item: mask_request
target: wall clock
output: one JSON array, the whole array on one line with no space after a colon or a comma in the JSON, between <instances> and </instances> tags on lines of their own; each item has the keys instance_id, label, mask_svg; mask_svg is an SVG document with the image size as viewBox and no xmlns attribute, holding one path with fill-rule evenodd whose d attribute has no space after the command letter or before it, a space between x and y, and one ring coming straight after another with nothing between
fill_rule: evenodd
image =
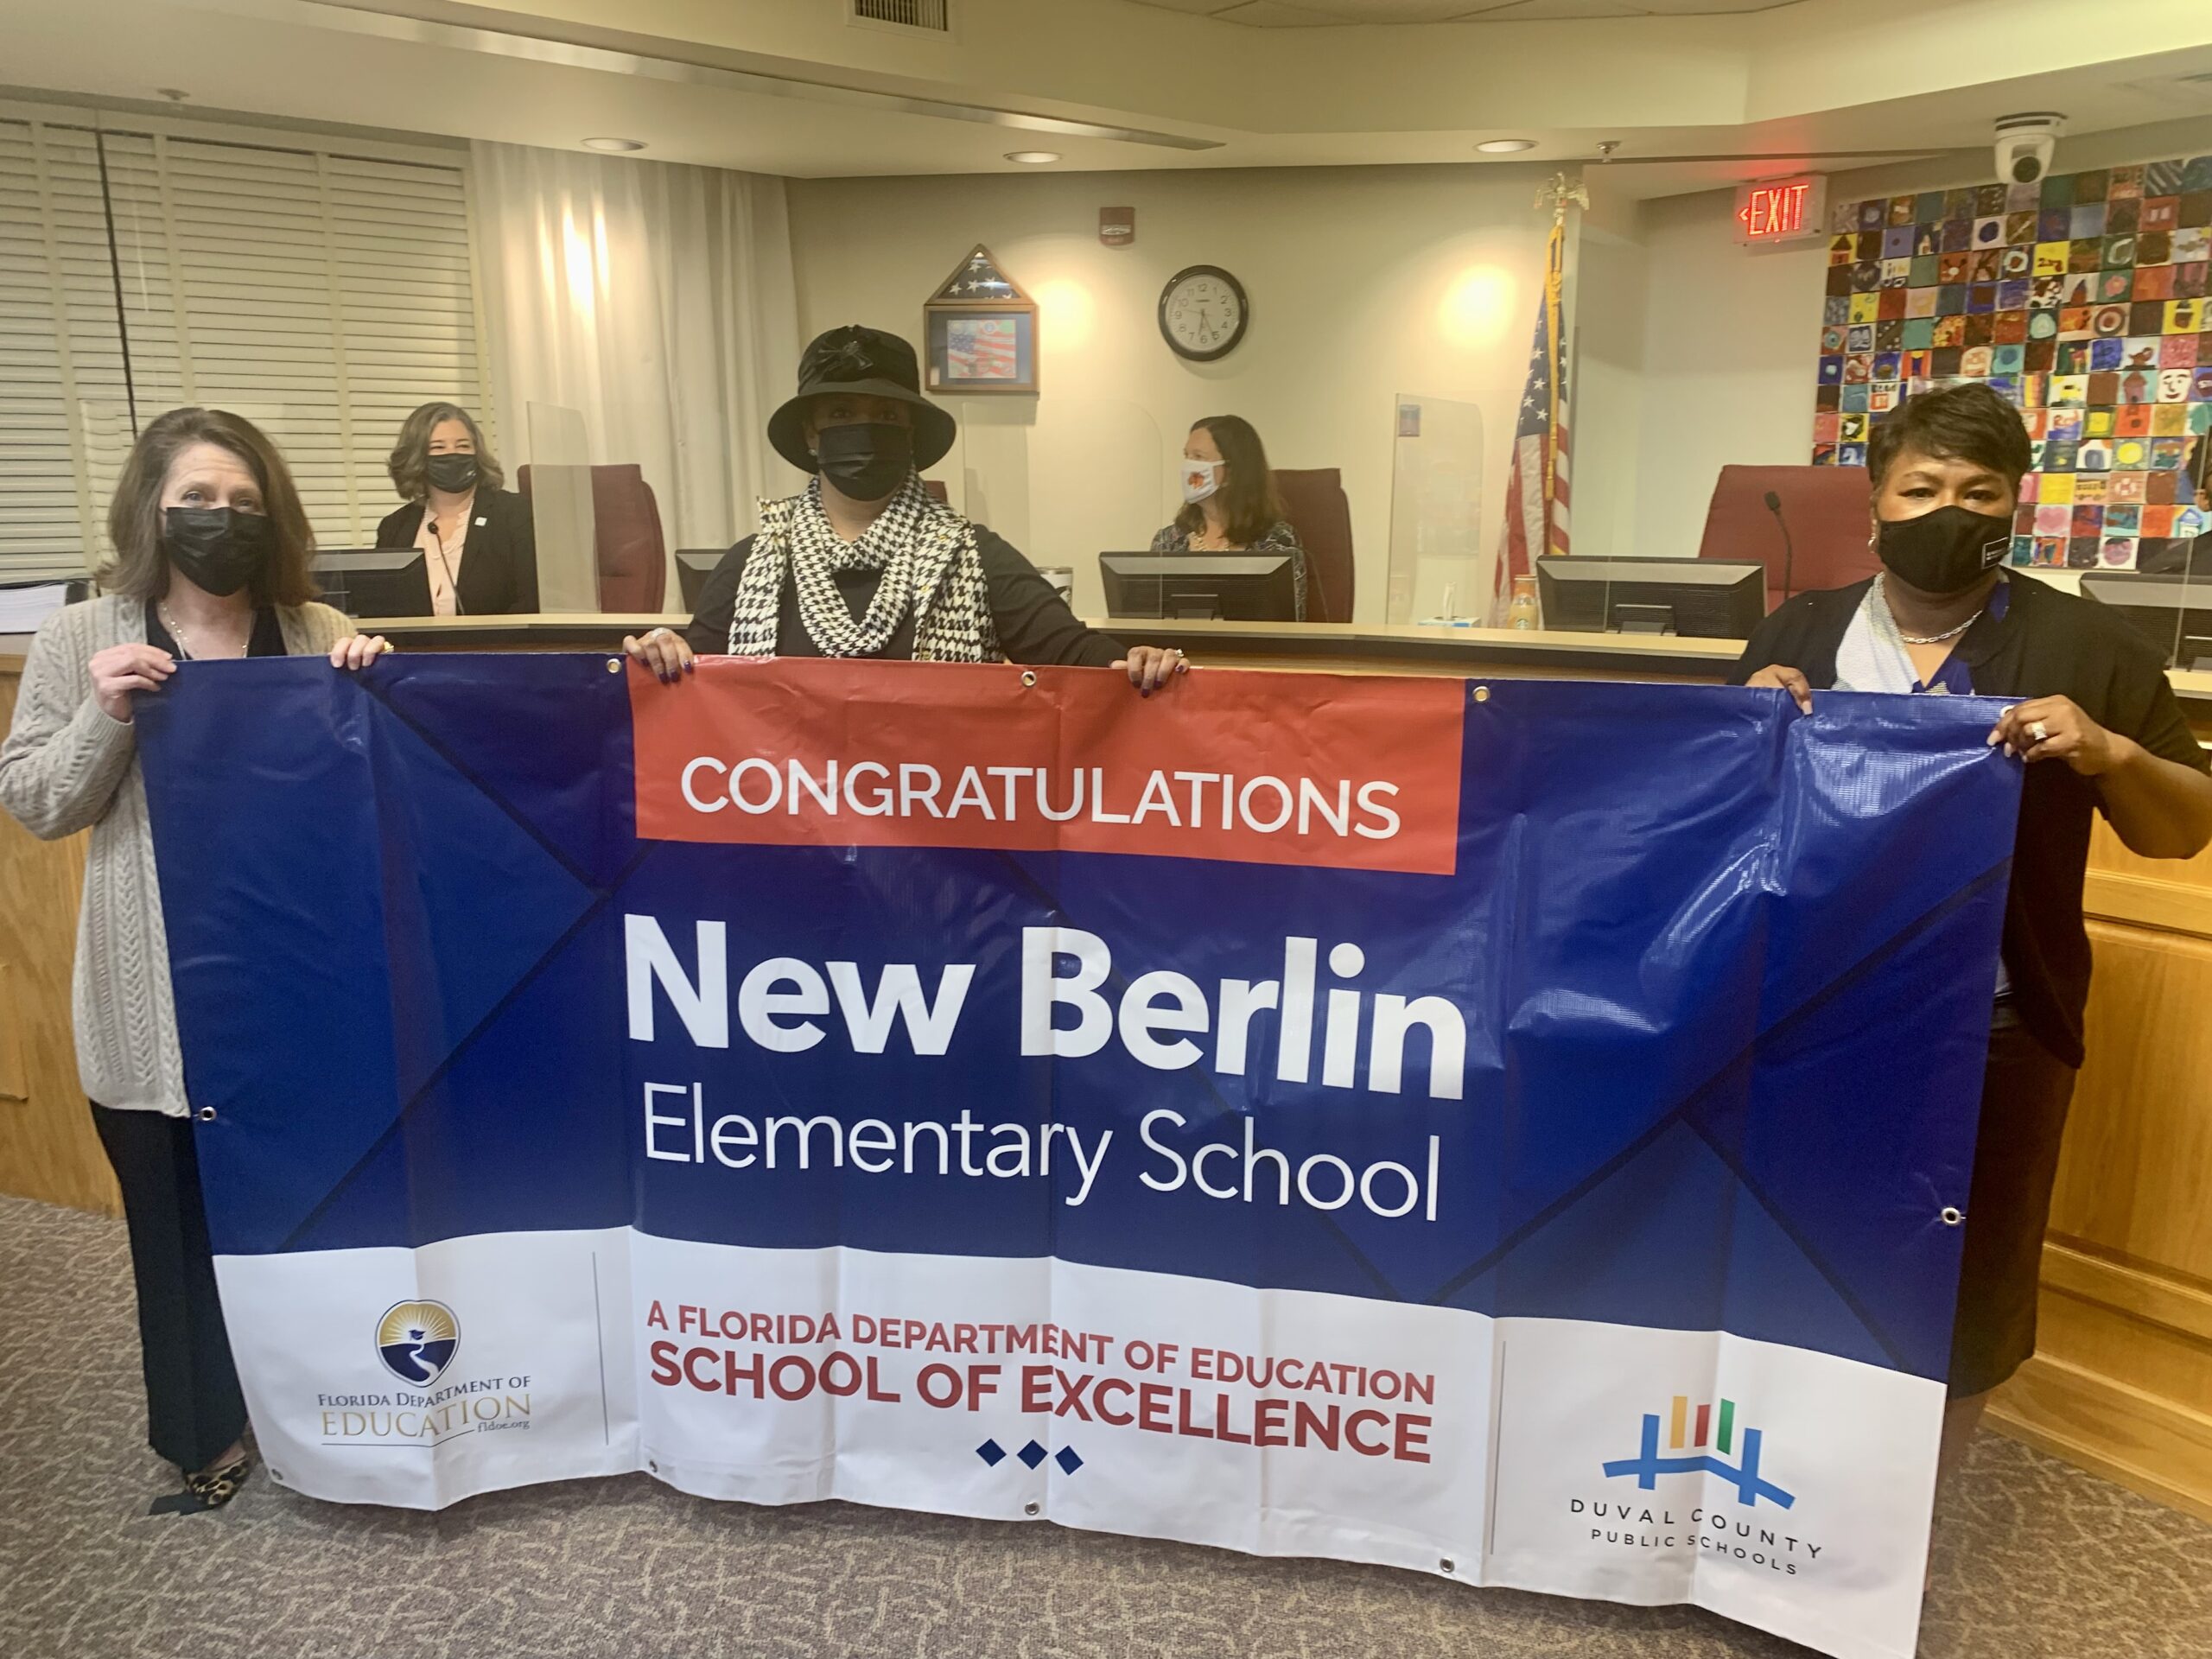
<instances>
[{"instance_id":1,"label":"wall clock","mask_svg":"<svg viewBox=\"0 0 2212 1659\"><path fill-rule=\"evenodd\" d=\"M1159 324L1163 336L1173 350L1188 361L1211 361L1225 356L1241 342L1249 321L1249 300L1240 283L1228 271L1214 265L1196 265L1178 272L1166 284L1159 303Z\"/></svg>"}]
</instances>

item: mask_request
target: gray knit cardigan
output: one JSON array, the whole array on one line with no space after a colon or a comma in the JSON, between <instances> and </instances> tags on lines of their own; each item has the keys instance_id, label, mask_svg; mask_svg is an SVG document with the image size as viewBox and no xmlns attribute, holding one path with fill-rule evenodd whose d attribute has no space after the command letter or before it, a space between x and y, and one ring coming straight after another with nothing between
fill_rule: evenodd
<instances>
[{"instance_id":1,"label":"gray knit cardigan","mask_svg":"<svg viewBox=\"0 0 2212 1659\"><path fill-rule=\"evenodd\" d=\"M145 642L144 601L110 595L66 607L41 626L26 662L11 729L0 749L0 805L41 839L56 839L92 828L73 981L74 1032L82 1088L105 1106L188 1115L167 947L143 782L131 725L108 717L93 698L88 662L96 652L115 645ZM355 631L348 617L326 606L278 608L286 652L294 655L324 653Z\"/></svg>"}]
</instances>

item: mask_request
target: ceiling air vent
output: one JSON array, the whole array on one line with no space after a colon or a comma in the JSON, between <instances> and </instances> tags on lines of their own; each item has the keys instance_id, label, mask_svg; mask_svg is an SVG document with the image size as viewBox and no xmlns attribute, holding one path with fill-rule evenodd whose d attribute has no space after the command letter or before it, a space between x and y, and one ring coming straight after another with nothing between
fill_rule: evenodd
<instances>
[{"instance_id":1,"label":"ceiling air vent","mask_svg":"<svg viewBox=\"0 0 2212 1659\"><path fill-rule=\"evenodd\" d=\"M865 26L944 35L950 35L950 0L847 0L849 22Z\"/></svg>"}]
</instances>

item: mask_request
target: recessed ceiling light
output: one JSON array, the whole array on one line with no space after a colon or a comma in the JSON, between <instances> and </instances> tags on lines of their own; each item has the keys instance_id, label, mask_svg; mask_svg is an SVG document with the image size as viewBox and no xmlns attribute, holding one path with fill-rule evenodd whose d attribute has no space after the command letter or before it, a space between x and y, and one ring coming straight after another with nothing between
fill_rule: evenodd
<instances>
[{"instance_id":1,"label":"recessed ceiling light","mask_svg":"<svg viewBox=\"0 0 2212 1659\"><path fill-rule=\"evenodd\" d=\"M1504 138L1483 142L1475 146L1478 151L1489 154L1503 154L1523 151L1535 148L1536 141L1522 138Z\"/></svg>"},{"instance_id":2,"label":"recessed ceiling light","mask_svg":"<svg viewBox=\"0 0 2212 1659\"><path fill-rule=\"evenodd\" d=\"M1023 150L1007 153L1005 158L1010 162L1028 165L1043 165L1056 162L1062 159L1061 153L1044 150Z\"/></svg>"},{"instance_id":3,"label":"recessed ceiling light","mask_svg":"<svg viewBox=\"0 0 2212 1659\"><path fill-rule=\"evenodd\" d=\"M582 141L583 147L601 151L621 153L639 151L647 148L644 142L628 138L611 137L587 137Z\"/></svg>"}]
</instances>

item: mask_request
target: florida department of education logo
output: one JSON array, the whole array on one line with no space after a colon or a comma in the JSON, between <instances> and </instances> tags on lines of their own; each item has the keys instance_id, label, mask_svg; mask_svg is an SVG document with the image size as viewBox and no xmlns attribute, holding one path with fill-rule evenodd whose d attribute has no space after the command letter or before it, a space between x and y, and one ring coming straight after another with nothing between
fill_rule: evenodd
<instances>
[{"instance_id":1,"label":"florida department of education logo","mask_svg":"<svg viewBox=\"0 0 2212 1659\"><path fill-rule=\"evenodd\" d=\"M1794 1504L1795 1496L1760 1475L1763 1431L1746 1427L1738 1434L1735 1402L1723 1398L1716 1415L1710 1403L1697 1404L1693 1421L1688 1396L1673 1396L1668 1426L1668 1451L1675 1454L1662 1456L1660 1443L1662 1420L1658 1414L1643 1414L1639 1453L1634 1458L1605 1461L1601 1467L1608 1478L1634 1477L1640 1490L1653 1491L1660 1476L1707 1472L1735 1486L1738 1503L1756 1509L1762 1497L1787 1510ZM1727 1461L1740 1437L1741 1448L1736 1463Z\"/></svg>"},{"instance_id":2,"label":"florida department of education logo","mask_svg":"<svg viewBox=\"0 0 2212 1659\"><path fill-rule=\"evenodd\" d=\"M458 1346L458 1324L453 1313L442 1304L429 1300L412 1300L396 1304L384 1314L377 1331L377 1348L384 1367L404 1383L423 1388L436 1380L451 1363Z\"/></svg>"}]
</instances>

